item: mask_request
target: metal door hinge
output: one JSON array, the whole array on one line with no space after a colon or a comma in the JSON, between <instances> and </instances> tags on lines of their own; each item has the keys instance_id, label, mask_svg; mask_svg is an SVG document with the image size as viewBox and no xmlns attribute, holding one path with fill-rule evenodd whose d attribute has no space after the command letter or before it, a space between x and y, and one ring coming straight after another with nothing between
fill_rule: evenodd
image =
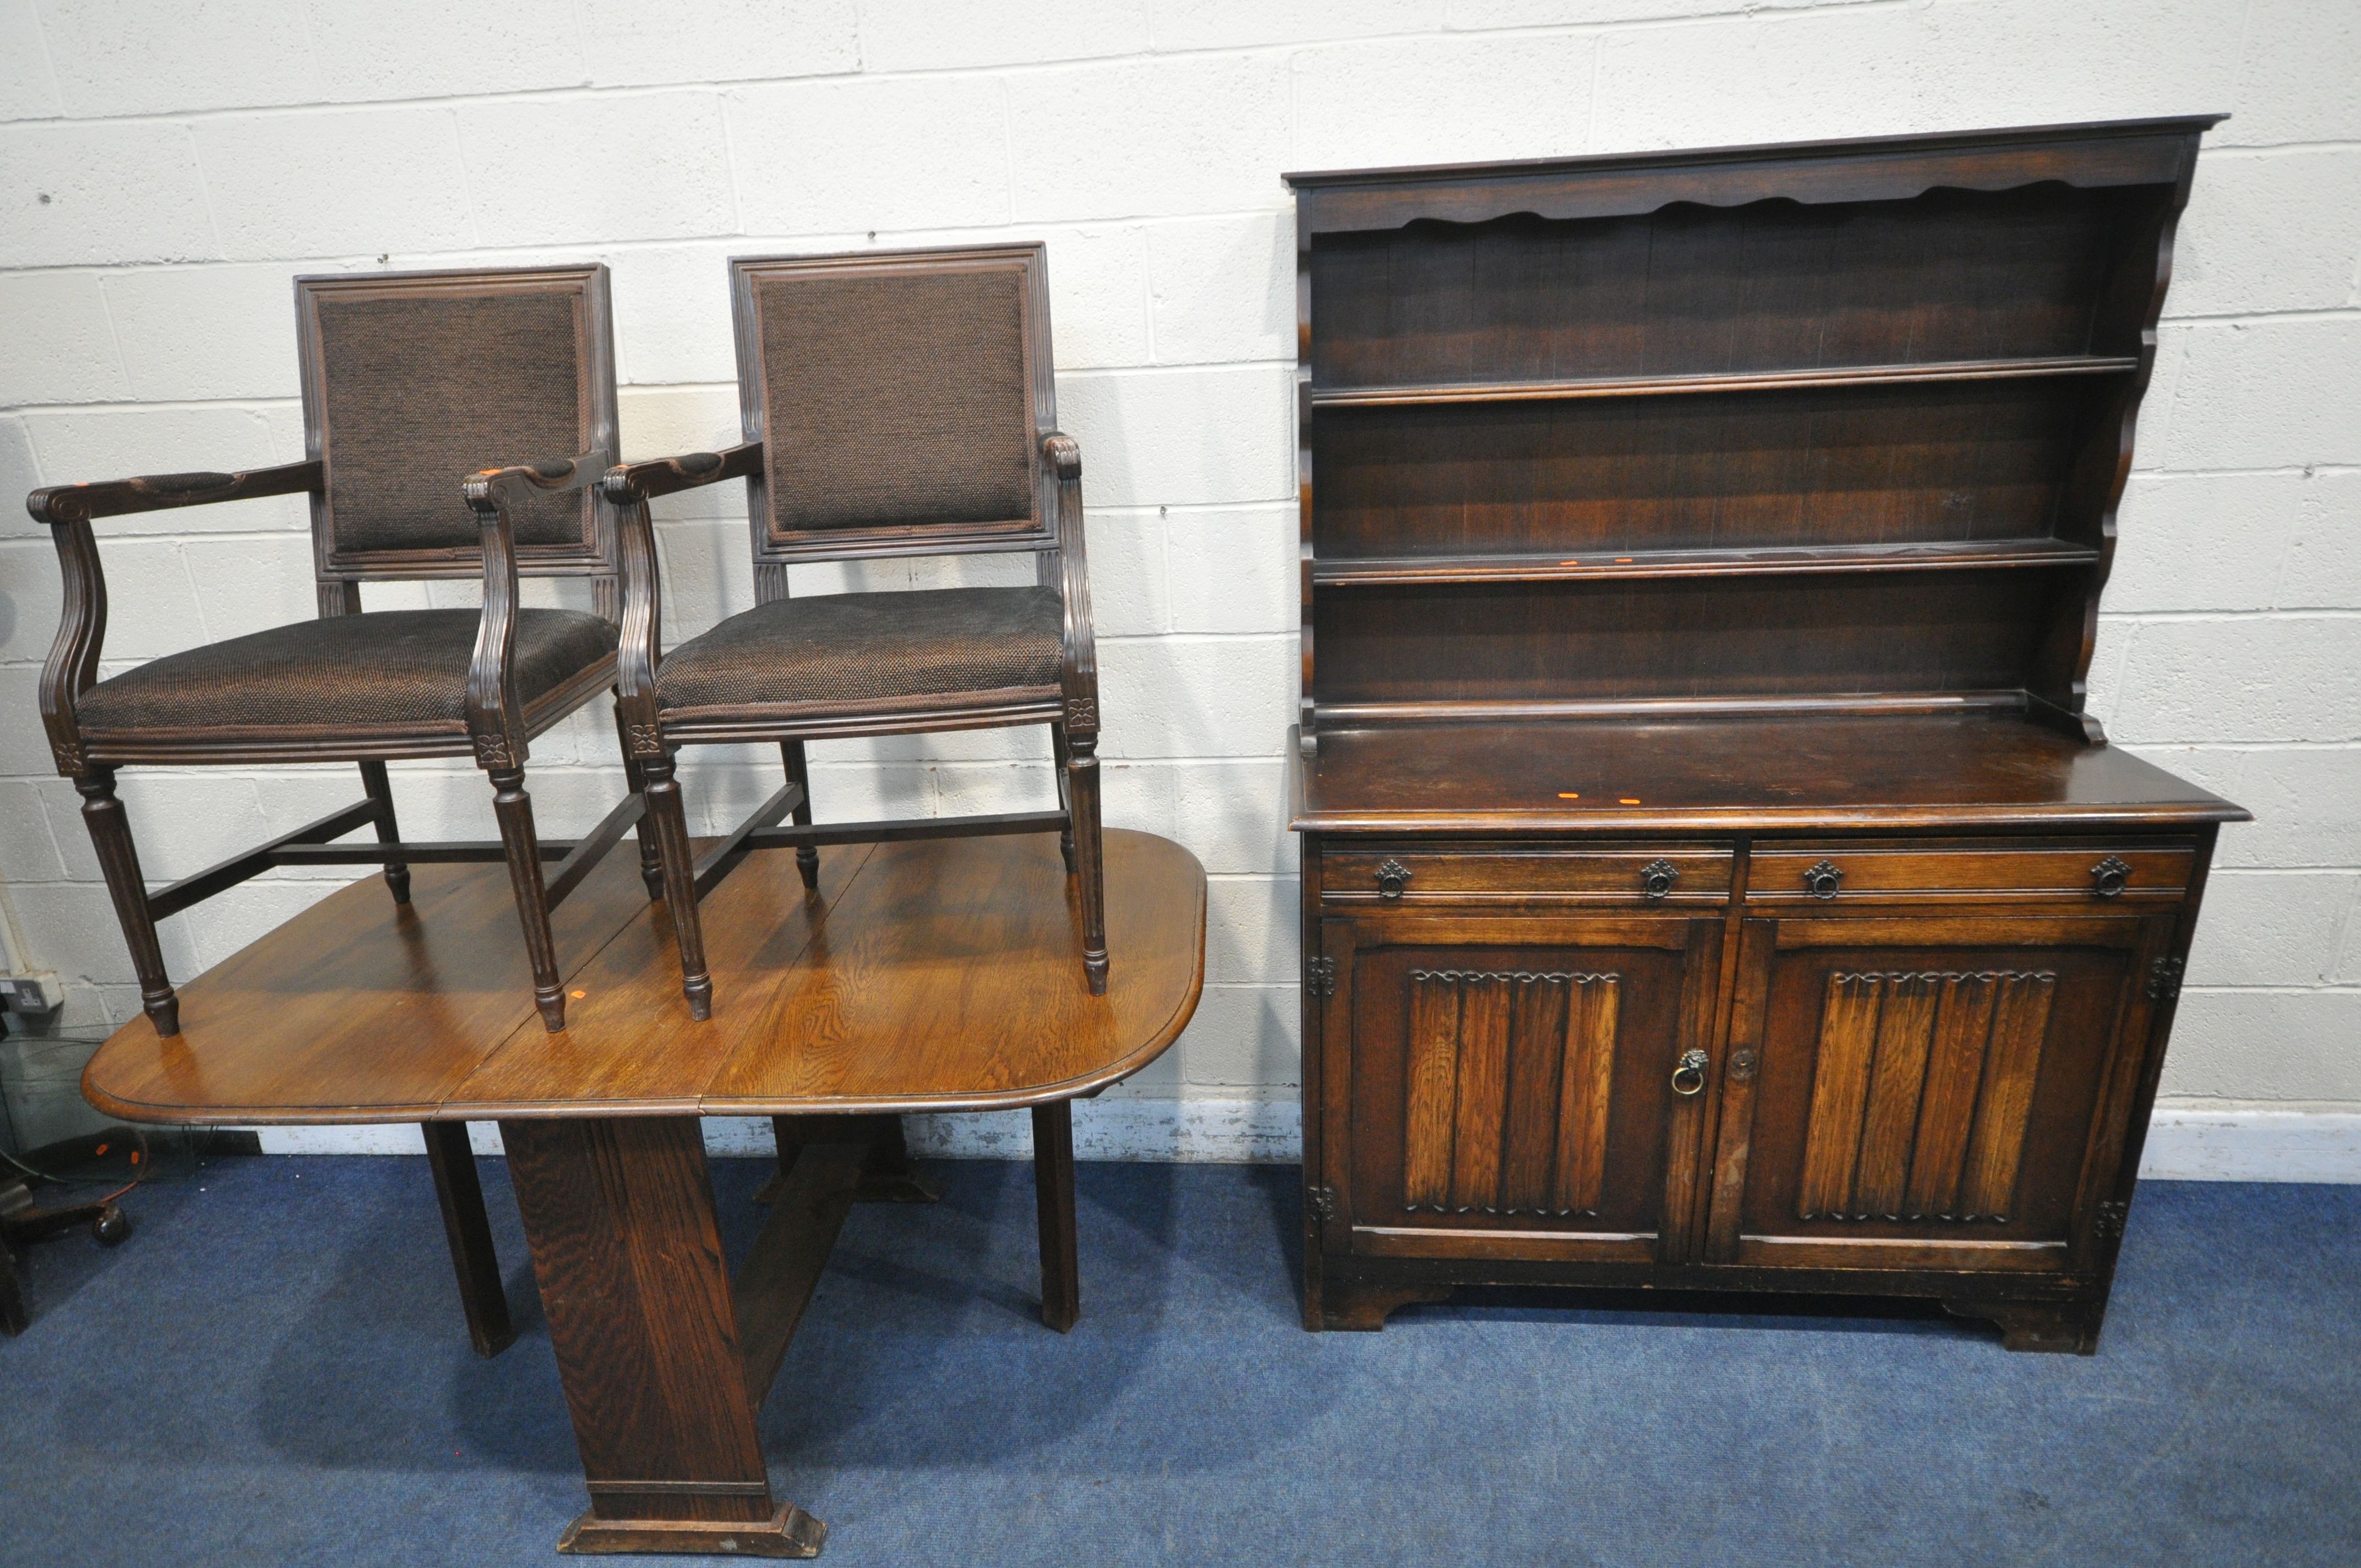
<instances>
[{"instance_id":1,"label":"metal door hinge","mask_svg":"<svg viewBox=\"0 0 2361 1568\"><path fill-rule=\"evenodd\" d=\"M2151 964L2147 993L2152 1001L2168 1002L2176 999L2181 988L2183 963L2180 959L2168 957L2158 959Z\"/></svg>"},{"instance_id":2,"label":"metal door hinge","mask_svg":"<svg viewBox=\"0 0 2361 1568\"><path fill-rule=\"evenodd\" d=\"M2122 1201L2105 1201L2097 1204L2092 1223L2093 1234L2103 1240L2120 1239L2125 1233L2127 1221L2128 1202Z\"/></svg>"},{"instance_id":3,"label":"metal door hinge","mask_svg":"<svg viewBox=\"0 0 2361 1568\"><path fill-rule=\"evenodd\" d=\"M1322 1185L1308 1188L1306 1197L1307 1212L1316 1223L1324 1223L1334 1217L1336 1206L1336 1192L1333 1187Z\"/></svg>"},{"instance_id":4,"label":"metal door hinge","mask_svg":"<svg viewBox=\"0 0 2361 1568\"><path fill-rule=\"evenodd\" d=\"M1307 959L1305 967L1307 991L1315 997L1326 997L1334 994L1335 984L1335 965L1334 958L1319 956Z\"/></svg>"}]
</instances>

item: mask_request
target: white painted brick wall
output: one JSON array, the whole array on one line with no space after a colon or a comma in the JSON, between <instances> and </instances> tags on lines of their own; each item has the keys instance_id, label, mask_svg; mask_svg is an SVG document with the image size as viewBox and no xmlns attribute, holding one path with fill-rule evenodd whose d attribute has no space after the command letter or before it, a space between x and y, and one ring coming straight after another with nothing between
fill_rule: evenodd
<instances>
[{"instance_id":1,"label":"white painted brick wall","mask_svg":"<svg viewBox=\"0 0 2361 1568\"><path fill-rule=\"evenodd\" d=\"M597 258L614 268L623 438L632 455L724 444L738 430L724 267L731 254L1038 237L1049 242L1062 422L1082 441L1105 690L1108 819L1178 837L1213 876L1205 1000L1178 1048L1127 1092L1222 1100L1289 1095L1297 1075L1295 871L1281 751L1295 694L1292 232L1282 170L1726 143L2232 109L2199 169L2092 679L2094 706L2123 743L2253 806L2262 820L2226 831L2165 1090L2190 1102L2361 1108L2361 9L2330 0L0 0L0 910L35 962L64 971L78 1015L128 1017L137 998L70 787L52 773L34 718L34 679L58 616L54 555L14 499L37 483L292 460L302 448L288 279L302 271ZM106 667L311 613L303 507L284 499L104 524L115 609ZM821 815L978 809L1049 798L1040 737L976 734L816 747ZM131 771L125 789L152 874L166 877L346 799L349 769ZM664 502L660 529L674 640L752 602L741 491ZM621 787L603 703L536 745L533 788L553 831L586 825ZM185 975L335 886L325 869L269 877L165 925L166 953ZM488 793L470 769L411 763L394 769L405 821L423 835L488 835ZM752 748L692 756L698 817L715 827L770 789L776 763ZM797 591L1002 579L972 561L799 570ZM465 584L371 592L378 606L470 602Z\"/></svg>"},{"instance_id":2,"label":"white painted brick wall","mask_svg":"<svg viewBox=\"0 0 2361 1568\"><path fill-rule=\"evenodd\" d=\"M589 82L599 86L786 77L858 71L862 66L856 0L671 0L659 6L640 0L580 0L577 9Z\"/></svg>"},{"instance_id":3,"label":"white painted brick wall","mask_svg":"<svg viewBox=\"0 0 2361 1568\"><path fill-rule=\"evenodd\" d=\"M732 157L741 172L741 214L748 233L790 236L1003 224L1010 215L1011 167L1007 143L1006 83L992 76L928 75L748 86L731 93L728 117Z\"/></svg>"}]
</instances>

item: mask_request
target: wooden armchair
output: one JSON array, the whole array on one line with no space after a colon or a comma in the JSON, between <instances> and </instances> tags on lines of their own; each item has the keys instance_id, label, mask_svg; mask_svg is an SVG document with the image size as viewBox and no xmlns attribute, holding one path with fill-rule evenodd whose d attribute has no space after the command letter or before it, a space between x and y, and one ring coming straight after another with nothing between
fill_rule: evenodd
<instances>
[{"instance_id":1,"label":"wooden armchair","mask_svg":"<svg viewBox=\"0 0 2361 1568\"><path fill-rule=\"evenodd\" d=\"M964 835L1056 830L1080 894L1082 966L1089 991L1103 995L1107 973L1096 748L1099 728L1077 444L1056 429L1044 247L1037 245L731 262L744 444L729 450L617 466L605 487L620 521L624 610L618 697L627 749L642 773L692 1015L709 1017L712 992L696 905L751 849L795 847L805 885L817 886L818 845ZM813 826L805 743L808 739L1033 724L1049 726L1060 785L1058 811ZM663 655L659 646L659 578L646 503L653 498L736 478L748 483L757 604ZM673 755L682 744L779 740L787 783L700 859L693 860ZM1023 551L1037 556L1036 585L789 598L787 566L798 561Z\"/></svg>"},{"instance_id":2,"label":"wooden armchair","mask_svg":"<svg viewBox=\"0 0 2361 1568\"><path fill-rule=\"evenodd\" d=\"M617 444L607 270L594 268L321 277L296 280L308 459L259 472L172 475L37 489L27 508L52 529L65 578L65 613L42 679L40 707L59 769L74 782L139 978L145 1009L162 1035L178 1032L178 1004L156 941L155 923L279 864L382 863L394 899L407 903L411 862L506 859L512 875L542 1018L552 1032L564 1028L564 1007L547 914L641 813L628 799L581 845L538 843L522 780L529 740L615 683L616 536L596 486ZM96 518L287 493L310 495L320 617L160 658L106 680L96 679L108 608L92 522ZM121 763L243 764L270 762L357 761L367 798L160 891L148 893L114 779ZM499 844L401 842L385 761L472 754L494 784ZM361 612L363 581L482 576L484 609ZM522 575L589 575L598 612L520 608L517 583ZM376 828L375 847L331 842L367 825ZM486 470L487 461L536 455L528 465ZM543 858L565 862L544 879Z\"/></svg>"},{"instance_id":3,"label":"wooden armchair","mask_svg":"<svg viewBox=\"0 0 2361 1568\"><path fill-rule=\"evenodd\" d=\"M565 1006L548 915L628 828L638 826L651 897L661 886L637 789L579 844L538 841L522 775L530 740L616 681L616 532L596 484L618 448L607 270L603 267L301 278L295 282L307 460L256 472L170 475L37 489L27 504L52 531L63 570L66 609L39 686L42 715L59 771L73 780L155 1028L177 1035L180 1006L157 943L156 923L277 865L382 863L392 898L409 903L411 863L505 860L510 871L544 1025L562 1030ZM295 492L310 496L319 618L174 653L99 680L107 605L93 519ZM220 765L355 761L366 798L159 891L148 891L115 779L121 764ZM498 842L402 842L397 826L386 761L471 754L493 784ZM496 1350L509 1332L463 1124L425 1126L479 1350ZM362 612L364 581L481 576L484 608ZM597 612L519 607L523 575L590 576ZM361 828L375 828L375 845L334 842Z\"/></svg>"}]
</instances>

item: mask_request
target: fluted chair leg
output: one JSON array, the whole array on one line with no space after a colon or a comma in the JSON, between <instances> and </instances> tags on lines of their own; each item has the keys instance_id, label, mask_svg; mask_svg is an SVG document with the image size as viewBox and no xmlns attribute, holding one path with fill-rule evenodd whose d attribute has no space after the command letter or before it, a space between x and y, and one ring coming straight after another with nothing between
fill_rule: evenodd
<instances>
[{"instance_id":1,"label":"fluted chair leg","mask_svg":"<svg viewBox=\"0 0 2361 1568\"><path fill-rule=\"evenodd\" d=\"M1095 754L1096 735L1069 736L1071 756L1064 771L1072 803L1071 812L1083 924L1083 962L1088 988L1093 996L1105 993L1109 964L1104 921L1104 869L1098 762Z\"/></svg>"},{"instance_id":2,"label":"fluted chair leg","mask_svg":"<svg viewBox=\"0 0 2361 1568\"><path fill-rule=\"evenodd\" d=\"M639 850L641 876L652 903L664 897L664 883L657 828L645 811L634 827ZM625 724L620 707L616 714L616 722L628 788L645 797L645 773L641 760L632 754Z\"/></svg>"},{"instance_id":3,"label":"fluted chair leg","mask_svg":"<svg viewBox=\"0 0 2361 1568\"><path fill-rule=\"evenodd\" d=\"M177 995L167 975L141 871L125 811L115 794L114 769L97 766L73 780L83 799L82 814L121 925L141 990L144 1009L160 1036L170 1036L180 1032Z\"/></svg>"},{"instance_id":4,"label":"fluted chair leg","mask_svg":"<svg viewBox=\"0 0 2361 1568\"><path fill-rule=\"evenodd\" d=\"M536 830L521 768L489 773L495 791L495 809L533 973L536 1004L547 1031L562 1032L566 1026L565 998L554 948Z\"/></svg>"},{"instance_id":5,"label":"fluted chair leg","mask_svg":"<svg viewBox=\"0 0 2361 1568\"><path fill-rule=\"evenodd\" d=\"M401 841L386 764L382 760L361 761L358 765L367 795L376 807L375 829L380 844L395 844ZM406 863L389 861L384 868L384 879L396 904L406 905L411 901L411 872Z\"/></svg>"},{"instance_id":6,"label":"fluted chair leg","mask_svg":"<svg viewBox=\"0 0 2361 1568\"><path fill-rule=\"evenodd\" d=\"M1050 726L1055 776L1060 809L1068 814L1069 820L1060 833L1060 845L1066 873L1073 875L1077 869L1075 837L1072 817L1073 806L1067 775L1071 755L1064 724L1053 722Z\"/></svg>"},{"instance_id":7,"label":"fluted chair leg","mask_svg":"<svg viewBox=\"0 0 2361 1568\"><path fill-rule=\"evenodd\" d=\"M799 826L809 826L813 820L810 780L804 741L792 740L780 742L786 779L801 790L802 797L791 810L791 821ZM818 851L813 845L801 845L796 851L798 871L806 890L816 890L818 884Z\"/></svg>"},{"instance_id":8,"label":"fluted chair leg","mask_svg":"<svg viewBox=\"0 0 2361 1568\"><path fill-rule=\"evenodd\" d=\"M683 976L683 991L693 1018L702 1020L711 1017L712 986L703 946L695 881L695 863L686 821L685 809L673 760L668 756L643 760L645 816L655 823L662 866L665 902L673 927Z\"/></svg>"}]
</instances>

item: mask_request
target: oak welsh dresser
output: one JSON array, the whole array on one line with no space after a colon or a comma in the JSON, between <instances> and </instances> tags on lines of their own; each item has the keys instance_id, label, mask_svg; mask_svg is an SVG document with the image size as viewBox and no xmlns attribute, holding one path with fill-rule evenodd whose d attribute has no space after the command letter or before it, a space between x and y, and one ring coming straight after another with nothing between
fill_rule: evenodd
<instances>
[{"instance_id":1,"label":"oak welsh dresser","mask_svg":"<svg viewBox=\"0 0 2361 1568\"><path fill-rule=\"evenodd\" d=\"M1303 674L1293 825L1302 835L1306 1327L1377 1328L1393 1308L1477 1282L1916 1297L1999 1325L2011 1349L2094 1350L2215 832L2242 810L2108 745L2084 698L2138 407L2151 373L2175 228L2209 116L1791 146L1290 176L1297 202Z\"/></svg>"}]
</instances>

